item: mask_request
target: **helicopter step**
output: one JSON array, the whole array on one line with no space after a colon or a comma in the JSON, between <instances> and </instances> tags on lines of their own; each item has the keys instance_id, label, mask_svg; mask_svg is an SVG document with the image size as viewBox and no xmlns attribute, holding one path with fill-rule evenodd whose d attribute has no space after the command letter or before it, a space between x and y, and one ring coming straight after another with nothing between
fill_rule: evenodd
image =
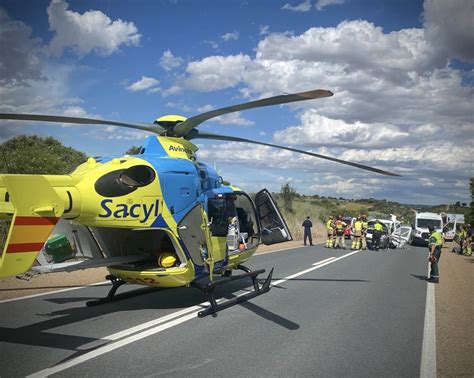
<instances>
[{"instance_id":1,"label":"helicopter step","mask_svg":"<svg viewBox=\"0 0 474 378\"><path fill-rule=\"evenodd\" d=\"M198 312L198 317L204 317L208 315L217 313L219 311L232 306L236 304L258 296L270 291L273 271L273 268L272 268L263 285L260 287L257 280L258 275L265 272L265 269L262 269L253 271L242 265L238 265L236 268L242 270L246 273L235 276L230 276L214 281L210 281L204 284L198 281L194 281L191 286L200 290L207 294L209 300L210 306L202 311ZM234 298L222 303L217 303L214 295L214 291L217 287L228 283L234 281L246 278L251 276L254 288L254 291L248 293Z\"/></svg>"},{"instance_id":2,"label":"helicopter step","mask_svg":"<svg viewBox=\"0 0 474 378\"><path fill-rule=\"evenodd\" d=\"M126 282L112 275L108 275L104 278L111 281L112 287L106 297L97 299L90 300L86 302L86 306L89 307L111 302L139 295L149 293L160 289L153 287L149 287L141 289L134 290L123 293L115 294L119 287L126 283Z\"/></svg>"}]
</instances>

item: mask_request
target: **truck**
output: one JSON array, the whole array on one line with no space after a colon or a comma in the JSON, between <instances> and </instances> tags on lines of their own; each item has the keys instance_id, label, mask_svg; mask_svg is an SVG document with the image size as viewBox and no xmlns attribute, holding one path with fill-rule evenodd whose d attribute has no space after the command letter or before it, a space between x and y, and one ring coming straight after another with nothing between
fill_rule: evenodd
<instances>
[{"instance_id":1,"label":"truck","mask_svg":"<svg viewBox=\"0 0 474 378\"><path fill-rule=\"evenodd\" d=\"M443 222L442 217L440 214L428 212L417 212L412 227L414 231L412 244L417 245L428 245L430 234L428 228L429 226L433 226L436 231L442 232L443 228Z\"/></svg>"}]
</instances>

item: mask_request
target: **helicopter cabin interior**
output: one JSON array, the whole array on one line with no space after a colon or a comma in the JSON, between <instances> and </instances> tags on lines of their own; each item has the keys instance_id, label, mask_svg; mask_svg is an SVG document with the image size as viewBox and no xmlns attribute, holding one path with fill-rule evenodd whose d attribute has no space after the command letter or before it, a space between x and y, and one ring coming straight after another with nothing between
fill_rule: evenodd
<instances>
[{"instance_id":1,"label":"helicopter cabin interior","mask_svg":"<svg viewBox=\"0 0 474 378\"><path fill-rule=\"evenodd\" d=\"M36 260L36 265L33 270L40 273L59 271L72 271L91 267L110 266L130 270L160 270L176 268L185 266L186 259L173 237L169 235L167 231L162 229L133 229L98 227L88 227L74 224L66 220L61 220L58 224Z\"/></svg>"},{"instance_id":2,"label":"helicopter cabin interior","mask_svg":"<svg viewBox=\"0 0 474 378\"><path fill-rule=\"evenodd\" d=\"M213 197L209 197L207 204L211 236L218 237L226 237L226 246L228 255L236 254L244 250L256 247L259 243L258 230L258 224L254 207L249 197L244 192L237 192L233 193L218 193Z\"/></svg>"}]
</instances>

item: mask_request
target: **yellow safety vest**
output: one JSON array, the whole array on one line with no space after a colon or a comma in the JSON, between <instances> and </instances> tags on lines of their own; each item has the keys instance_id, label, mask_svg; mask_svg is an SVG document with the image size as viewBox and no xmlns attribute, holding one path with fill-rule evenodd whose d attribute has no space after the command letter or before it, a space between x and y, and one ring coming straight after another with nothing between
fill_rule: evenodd
<instances>
[{"instance_id":1,"label":"yellow safety vest","mask_svg":"<svg viewBox=\"0 0 474 378\"><path fill-rule=\"evenodd\" d=\"M442 247L443 243L443 240L442 235L440 232L436 231L432 233L429 240L429 244L430 246L434 244L434 245L438 247Z\"/></svg>"},{"instance_id":2,"label":"yellow safety vest","mask_svg":"<svg viewBox=\"0 0 474 378\"><path fill-rule=\"evenodd\" d=\"M354 225L355 232L356 231L361 231L363 226L363 223L360 221L356 221Z\"/></svg>"},{"instance_id":3,"label":"yellow safety vest","mask_svg":"<svg viewBox=\"0 0 474 378\"><path fill-rule=\"evenodd\" d=\"M326 224L327 230L332 230L333 228L333 222L332 220L328 220Z\"/></svg>"}]
</instances>

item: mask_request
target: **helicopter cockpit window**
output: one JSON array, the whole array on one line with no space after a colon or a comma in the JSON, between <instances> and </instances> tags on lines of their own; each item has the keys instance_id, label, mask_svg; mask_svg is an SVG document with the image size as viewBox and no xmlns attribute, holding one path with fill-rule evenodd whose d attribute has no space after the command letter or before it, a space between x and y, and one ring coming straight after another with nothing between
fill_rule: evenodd
<instances>
[{"instance_id":1,"label":"helicopter cockpit window","mask_svg":"<svg viewBox=\"0 0 474 378\"><path fill-rule=\"evenodd\" d=\"M153 169L148 166L144 165L138 165L129 168L122 172L120 176L120 181L124 184L131 187L142 187L150 184L155 178L155 173Z\"/></svg>"}]
</instances>

